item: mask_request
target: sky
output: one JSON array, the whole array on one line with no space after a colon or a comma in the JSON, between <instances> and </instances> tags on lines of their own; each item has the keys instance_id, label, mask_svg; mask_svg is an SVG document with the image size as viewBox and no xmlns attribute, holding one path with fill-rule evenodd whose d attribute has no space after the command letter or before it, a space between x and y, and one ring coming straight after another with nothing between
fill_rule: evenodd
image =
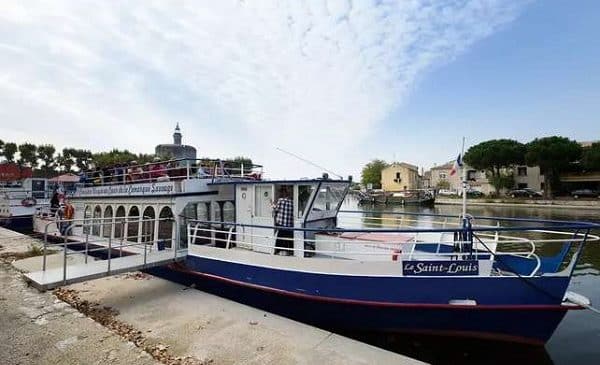
<instances>
[{"instance_id":1,"label":"sky","mask_svg":"<svg viewBox=\"0 0 600 365\"><path fill-rule=\"evenodd\" d=\"M181 126L184 143L196 146L199 157L223 158L244 155L264 165L268 178L317 177L324 171L277 149L285 150L341 175L359 177L362 166L373 158L407 162L426 168L452 160L460 150L463 135L468 146L493 138L511 138L526 142L537 137L557 134L580 140L600 140L600 102L600 24L597 20L600 2L589 0L573 2L556 0L534 1L517 0L379 1L356 0L236 1L40 1L0 1L0 139L6 141L44 143L101 151L116 148L151 154L158 143L170 143L176 122Z\"/></svg>"}]
</instances>

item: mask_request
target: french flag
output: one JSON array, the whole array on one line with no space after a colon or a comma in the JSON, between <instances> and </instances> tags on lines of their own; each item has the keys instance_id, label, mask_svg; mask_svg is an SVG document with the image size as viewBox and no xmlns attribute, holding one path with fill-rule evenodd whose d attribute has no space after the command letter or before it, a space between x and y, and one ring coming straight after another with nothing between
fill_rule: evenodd
<instances>
[{"instance_id":1,"label":"french flag","mask_svg":"<svg viewBox=\"0 0 600 365\"><path fill-rule=\"evenodd\" d=\"M457 173L458 169L463 166L461 154L459 154L454 162L453 166L450 172L450 176L452 176Z\"/></svg>"}]
</instances>

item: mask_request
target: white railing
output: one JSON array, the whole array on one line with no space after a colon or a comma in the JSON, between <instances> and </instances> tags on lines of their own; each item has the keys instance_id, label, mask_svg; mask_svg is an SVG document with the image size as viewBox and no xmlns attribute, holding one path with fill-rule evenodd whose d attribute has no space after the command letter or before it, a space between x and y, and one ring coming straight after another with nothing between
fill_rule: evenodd
<instances>
[{"instance_id":1,"label":"white railing","mask_svg":"<svg viewBox=\"0 0 600 365\"><path fill-rule=\"evenodd\" d=\"M42 271L46 271L48 254L52 248L62 249L63 260L62 264L63 272L63 280L66 284L67 272L67 256L72 255L81 255L80 251L70 250L69 246L84 245L84 261L87 265L89 255L93 256L93 252L102 252L106 251L107 273L111 273L111 262L114 257L113 250L119 250L118 256L123 257L123 248L130 248L130 251L125 251L126 255L141 254L143 258L143 266L147 265L148 254L155 250L172 250L174 260L180 255L185 255L187 251L180 247L177 237L179 232L177 221L172 218L146 218L142 219L138 216L126 217L89 218L65 220L56 219L44 225L44 237L42 267ZM160 238L152 232L144 233L144 223L151 223L153 227L162 221L172 221L171 234L170 238ZM142 234L127 235L127 226L131 223L138 225L138 231ZM57 225L60 235L53 235L49 230L50 225ZM57 243L48 242L50 237L62 238L63 242ZM75 228L80 228L82 231L81 235L72 235ZM89 234L96 227L100 227L98 235ZM110 227L110 233L106 238L104 234L106 226ZM120 234L115 236L116 226L120 226ZM66 228L59 228L64 224ZM169 242L168 249L165 243Z\"/></svg>"},{"instance_id":2,"label":"white railing","mask_svg":"<svg viewBox=\"0 0 600 365\"><path fill-rule=\"evenodd\" d=\"M245 166L242 164L231 165L231 162L216 160L188 159L171 160L154 162L142 164L125 164L108 168L98 168L97 170L85 172L83 176L83 180L79 184L85 187L90 186L107 186L137 183L160 182L196 179L212 179L229 178L258 179L262 178L263 172L262 166L258 165Z\"/></svg>"},{"instance_id":3,"label":"white railing","mask_svg":"<svg viewBox=\"0 0 600 365\"><path fill-rule=\"evenodd\" d=\"M430 234L436 232L411 232L412 237L395 238L393 234L383 242L363 239L344 239L340 236L332 236L328 239L326 234L321 234L312 239L306 238L301 240L302 248L294 247L295 238L277 238L275 234L258 234L249 232L252 226L238 225L238 232L234 231L237 225L225 223L218 225L213 222L193 222L187 225L188 247L194 244L207 244L215 247L220 243L227 249L235 246L252 251L274 254L275 250L291 252L295 257L304 257L305 253L337 259L357 259L370 257L369 261L394 261L401 257L408 260L432 260L460 258L491 260L511 256L534 260L535 264L531 272L520 276L529 277L537 275L541 267L541 257L536 250L537 245L544 243L580 243L600 240L598 236L583 233L546 230L533 230L527 231L561 236L568 235L568 238L548 238L532 239L507 235L501 235L496 231L487 232L477 231L474 241L463 241L451 239L434 240ZM471 252L440 252L440 247L445 245L469 245L474 248ZM497 251L495 247L500 244L515 244L517 249ZM418 245L438 245L435 252L420 251ZM291 247L276 247L275 240L288 241ZM514 275L509 272L499 272L500 275ZM496 226L490 226L497 230L503 229Z\"/></svg>"}]
</instances>

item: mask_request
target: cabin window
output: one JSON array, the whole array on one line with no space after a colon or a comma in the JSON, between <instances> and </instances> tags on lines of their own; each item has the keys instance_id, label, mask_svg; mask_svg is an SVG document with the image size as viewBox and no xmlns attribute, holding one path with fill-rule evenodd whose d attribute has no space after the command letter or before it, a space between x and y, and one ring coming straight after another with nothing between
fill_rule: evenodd
<instances>
[{"instance_id":1,"label":"cabin window","mask_svg":"<svg viewBox=\"0 0 600 365\"><path fill-rule=\"evenodd\" d=\"M96 236L100 236L100 229L102 222L101 218L102 216L102 210L100 206L96 206L94 209L93 216L92 235Z\"/></svg>"},{"instance_id":2,"label":"cabin window","mask_svg":"<svg viewBox=\"0 0 600 365\"><path fill-rule=\"evenodd\" d=\"M173 235L173 215L170 207L163 207L159 213L158 234L158 240L163 241L166 247L172 247Z\"/></svg>"},{"instance_id":3,"label":"cabin window","mask_svg":"<svg viewBox=\"0 0 600 365\"><path fill-rule=\"evenodd\" d=\"M223 203L223 221L226 222L231 223L235 222L235 208L234 203L230 201L227 201Z\"/></svg>"},{"instance_id":4,"label":"cabin window","mask_svg":"<svg viewBox=\"0 0 600 365\"><path fill-rule=\"evenodd\" d=\"M85 234L89 234L90 232L90 218L92 217L91 208L91 207L86 205L84 212L84 216L83 233Z\"/></svg>"},{"instance_id":5,"label":"cabin window","mask_svg":"<svg viewBox=\"0 0 600 365\"><path fill-rule=\"evenodd\" d=\"M222 222L223 221L222 216L221 202L217 202L216 201L212 202L212 209L213 207L212 214L213 220L216 221Z\"/></svg>"},{"instance_id":6,"label":"cabin window","mask_svg":"<svg viewBox=\"0 0 600 365\"><path fill-rule=\"evenodd\" d=\"M112 206L107 206L105 209L104 214L103 227L102 232L103 230L103 237L107 238L111 237L112 221L113 211Z\"/></svg>"},{"instance_id":7,"label":"cabin window","mask_svg":"<svg viewBox=\"0 0 600 365\"><path fill-rule=\"evenodd\" d=\"M135 206L130 208L127 221L128 225L127 226L127 233L126 240L133 242L138 242L138 236L139 220L140 216L139 209Z\"/></svg>"},{"instance_id":8,"label":"cabin window","mask_svg":"<svg viewBox=\"0 0 600 365\"><path fill-rule=\"evenodd\" d=\"M142 242L147 243L153 243L154 241L155 214L154 208L150 206L144 210L142 218Z\"/></svg>"},{"instance_id":9,"label":"cabin window","mask_svg":"<svg viewBox=\"0 0 600 365\"><path fill-rule=\"evenodd\" d=\"M313 206L313 210L332 210L337 208L338 204L342 201L346 187L341 185L326 184L322 184L319 189L318 193Z\"/></svg>"},{"instance_id":10,"label":"cabin window","mask_svg":"<svg viewBox=\"0 0 600 365\"><path fill-rule=\"evenodd\" d=\"M198 202L197 205L196 211L197 215L196 216L198 220L203 221L210 221L210 202Z\"/></svg>"},{"instance_id":11,"label":"cabin window","mask_svg":"<svg viewBox=\"0 0 600 365\"><path fill-rule=\"evenodd\" d=\"M298 218L302 218L307 207L309 203L312 193L315 189L315 185L299 185L298 188Z\"/></svg>"},{"instance_id":12,"label":"cabin window","mask_svg":"<svg viewBox=\"0 0 600 365\"><path fill-rule=\"evenodd\" d=\"M115 216L115 230L114 237L117 238L123 238L124 232L125 217L126 213L125 209L123 206L119 206L117 209Z\"/></svg>"}]
</instances>

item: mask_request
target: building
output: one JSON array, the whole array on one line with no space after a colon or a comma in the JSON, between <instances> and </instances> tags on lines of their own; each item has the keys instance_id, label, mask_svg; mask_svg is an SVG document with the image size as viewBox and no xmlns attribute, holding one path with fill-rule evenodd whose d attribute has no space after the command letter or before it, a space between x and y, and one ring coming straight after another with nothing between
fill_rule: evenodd
<instances>
[{"instance_id":1,"label":"building","mask_svg":"<svg viewBox=\"0 0 600 365\"><path fill-rule=\"evenodd\" d=\"M527 166L517 166L513 168L513 174L515 182L515 188L520 189L526 188L530 188L539 191L544 191L544 177L541 173L540 166L534 166L533 167Z\"/></svg>"},{"instance_id":2,"label":"building","mask_svg":"<svg viewBox=\"0 0 600 365\"><path fill-rule=\"evenodd\" d=\"M509 169L506 173L513 175L515 182L514 188L531 188L537 191L543 191L544 187L544 178L538 166L531 167L522 165ZM452 161L442 165L433 167L430 171L430 183L433 188L442 188L447 185L447 189L459 192L462 188L462 177L460 172L450 175L454 162ZM463 167L467 169L467 179L469 188L480 191L485 194L495 193L495 189L489 182L485 170L477 170L465 164Z\"/></svg>"},{"instance_id":3,"label":"building","mask_svg":"<svg viewBox=\"0 0 600 365\"><path fill-rule=\"evenodd\" d=\"M435 166L429 171L430 175L430 186L433 188L439 188L451 190L458 192L462 190L462 176L460 171L451 176L451 171L455 161L451 161L439 166ZM470 188L481 192L485 194L488 194L495 191L494 187L489 182L484 170L477 170L465 164L463 166L467 171L467 180Z\"/></svg>"},{"instance_id":4,"label":"building","mask_svg":"<svg viewBox=\"0 0 600 365\"><path fill-rule=\"evenodd\" d=\"M382 170L381 186L384 191L396 191L417 189L420 188L420 177L418 171L418 167L404 162L393 163Z\"/></svg>"},{"instance_id":5,"label":"building","mask_svg":"<svg viewBox=\"0 0 600 365\"><path fill-rule=\"evenodd\" d=\"M177 159L196 159L197 153L195 147L188 145L182 145L182 136L178 122L173 135L173 144L160 144L156 146L155 150L155 154L162 158Z\"/></svg>"}]
</instances>

